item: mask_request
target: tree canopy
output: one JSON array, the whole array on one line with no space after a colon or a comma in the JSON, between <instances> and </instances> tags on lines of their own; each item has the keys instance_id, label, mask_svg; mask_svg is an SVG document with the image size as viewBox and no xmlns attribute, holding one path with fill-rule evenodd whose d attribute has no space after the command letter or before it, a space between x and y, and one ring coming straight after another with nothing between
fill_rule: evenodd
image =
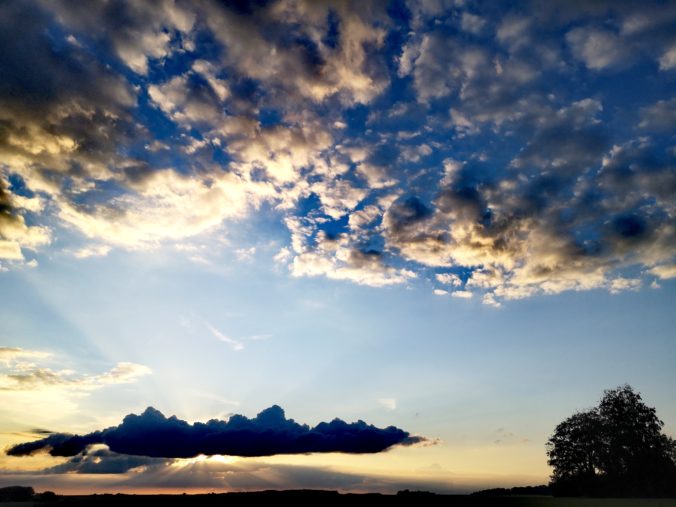
<instances>
[{"instance_id":1,"label":"tree canopy","mask_svg":"<svg viewBox=\"0 0 676 507\"><path fill-rule=\"evenodd\" d=\"M554 468L551 485L555 494L562 495L606 496L676 496L676 442L661 432L664 424L657 416L655 409L646 405L639 394L629 384L610 390L606 390L598 406L586 411L576 413L559 424L547 443L548 464Z\"/></svg>"}]
</instances>

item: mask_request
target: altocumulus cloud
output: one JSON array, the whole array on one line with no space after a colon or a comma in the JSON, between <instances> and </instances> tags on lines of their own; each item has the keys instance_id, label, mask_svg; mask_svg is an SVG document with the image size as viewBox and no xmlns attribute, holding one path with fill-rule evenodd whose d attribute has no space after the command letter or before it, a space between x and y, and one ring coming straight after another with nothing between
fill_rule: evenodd
<instances>
[{"instance_id":1,"label":"altocumulus cloud","mask_svg":"<svg viewBox=\"0 0 676 507\"><path fill-rule=\"evenodd\" d=\"M35 264L34 253L54 247L51 240L67 228L80 248L66 248L77 257L104 255L113 248L139 250L169 246L191 252L197 242L215 255L227 246L212 239L263 210L273 210L290 235L275 259L297 277L322 277L371 286L405 285L422 278L459 298L477 294L487 303L570 290L633 290L676 273L676 190L673 81L676 70L676 4L667 2L510 2L488 10L480 4L409 1L320 2L279 0L260 2L172 1L154 5L128 0L75 2L34 0L8 1L0 4L0 270ZM635 95L625 101L609 77L637 82Z\"/></svg>"},{"instance_id":2,"label":"altocumulus cloud","mask_svg":"<svg viewBox=\"0 0 676 507\"><path fill-rule=\"evenodd\" d=\"M286 418L282 408L276 405L260 412L253 420L241 415L233 415L226 421L213 419L205 423L196 422L192 424L172 416L168 418L151 406L139 415L131 414L126 416L120 425L84 435L54 433L45 438L13 446L7 450L7 454L13 456L25 456L45 449L53 456L76 456L95 444L105 444L111 452L131 456L142 456L154 458L188 458L200 455L225 455L249 457L320 452L367 453L377 453L396 445L410 445L424 442L425 438L411 435L407 432L393 426L381 429L361 421L349 423L336 418L330 422L323 422L313 427Z\"/></svg>"}]
</instances>

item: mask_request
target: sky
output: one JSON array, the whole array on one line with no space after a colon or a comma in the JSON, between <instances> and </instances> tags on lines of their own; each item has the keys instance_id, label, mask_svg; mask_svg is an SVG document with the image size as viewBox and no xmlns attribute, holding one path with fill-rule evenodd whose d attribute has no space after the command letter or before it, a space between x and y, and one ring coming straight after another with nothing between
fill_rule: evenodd
<instances>
[{"instance_id":1,"label":"sky","mask_svg":"<svg viewBox=\"0 0 676 507\"><path fill-rule=\"evenodd\" d=\"M544 484L549 479L545 442L562 419L595 405L605 390L629 382L665 423L664 432L676 438L676 95L676 2L572 1L475 2L467 0L327 1L109 1L8 0L0 5L0 396L0 485L23 484L59 492L190 492L304 488L391 492L406 488L459 493L490 487Z\"/></svg>"}]
</instances>

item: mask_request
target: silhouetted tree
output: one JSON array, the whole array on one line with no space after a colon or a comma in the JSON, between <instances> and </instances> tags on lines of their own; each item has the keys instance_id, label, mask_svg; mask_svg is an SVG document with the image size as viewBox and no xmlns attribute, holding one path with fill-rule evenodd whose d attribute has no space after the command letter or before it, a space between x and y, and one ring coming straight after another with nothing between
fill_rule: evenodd
<instances>
[{"instance_id":1,"label":"silhouetted tree","mask_svg":"<svg viewBox=\"0 0 676 507\"><path fill-rule=\"evenodd\" d=\"M640 395L627 384L611 390L606 390L598 406L585 412L578 412L559 424L547 444L548 463L554 468L551 485L555 494L566 496L588 495L595 496L676 496L676 443L661 431L664 424L657 416L655 409L644 404Z\"/></svg>"}]
</instances>

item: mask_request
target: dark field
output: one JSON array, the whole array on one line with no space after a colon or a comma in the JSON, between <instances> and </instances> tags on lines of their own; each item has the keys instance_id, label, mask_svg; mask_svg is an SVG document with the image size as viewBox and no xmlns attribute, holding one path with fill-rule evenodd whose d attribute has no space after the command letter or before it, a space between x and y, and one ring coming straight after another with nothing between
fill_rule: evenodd
<instances>
[{"instance_id":1,"label":"dark field","mask_svg":"<svg viewBox=\"0 0 676 507\"><path fill-rule=\"evenodd\" d=\"M525 496L485 497L458 495L435 495L423 493L415 493L392 495L368 494L341 494L330 491L268 491L266 492L193 495L109 495L61 496L53 500L34 500L22 502L0 502L0 506L5 507L61 505L71 506L100 505L143 506L152 505L179 505L183 506L220 505L232 506L245 505L271 505L275 504L308 505L336 504L351 505L434 505L457 506L488 506L569 507L676 507L676 499L617 499L530 497Z\"/></svg>"}]
</instances>

